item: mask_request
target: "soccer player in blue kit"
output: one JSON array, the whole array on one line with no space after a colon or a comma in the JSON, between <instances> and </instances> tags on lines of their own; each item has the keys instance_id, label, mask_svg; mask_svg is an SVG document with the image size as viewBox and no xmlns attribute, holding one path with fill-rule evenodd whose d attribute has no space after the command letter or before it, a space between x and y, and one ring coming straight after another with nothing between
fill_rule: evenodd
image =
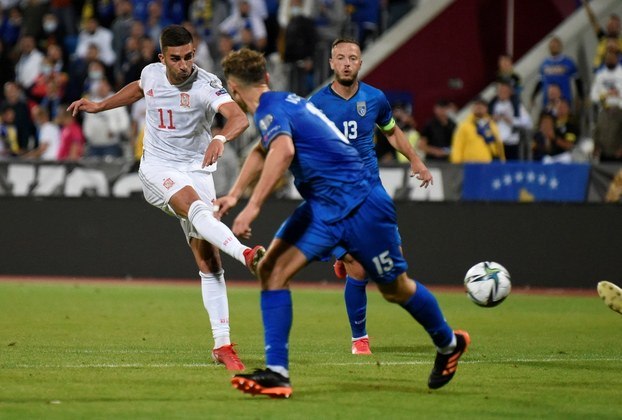
<instances>
[{"instance_id":1,"label":"soccer player in blue kit","mask_svg":"<svg viewBox=\"0 0 622 420\"><path fill-rule=\"evenodd\" d=\"M394 204L382 186L369 182L369 175L361 176L367 169L359 153L330 120L310 102L292 93L271 91L264 56L246 48L226 55L222 63L230 94L243 109L252 114L261 134L261 140L248 156L234 185L227 195L214 201L219 218L236 205L245 188L258 178L257 183L246 205L235 218L232 229L237 236L250 236L252 222L258 217L262 206L277 183L289 168L294 177L294 183L304 201L282 225L257 268L262 291L260 297L267 367L250 373L236 375L231 379L233 386L245 393L287 398L293 393L289 373L288 343L293 313L289 282L297 272L313 260L324 258L338 245L346 249L364 268L386 300L401 305L429 334L438 351L427 385L433 389L440 388L453 378L460 358L471 341L467 332L450 329L434 296L421 284L409 278L406 272L407 264L400 249Z\"/></svg>"},{"instance_id":2,"label":"soccer player in blue kit","mask_svg":"<svg viewBox=\"0 0 622 420\"><path fill-rule=\"evenodd\" d=\"M392 114L391 106L382 91L358 80L358 74L362 64L361 50L357 41L346 38L338 38L333 43L331 49L330 66L334 73L334 80L311 97L310 101L327 115L343 133L359 152L371 174L370 182L380 184L378 161L374 146L375 127L378 126L386 136L391 145L410 160L411 176L417 175L422 181L421 186L426 187L433 182L432 176L410 144L403 131L397 126ZM332 251L336 259L335 272L338 277L346 279L344 294L347 312L352 334L352 354L372 354L366 327L367 298L366 294L367 276L362 266L340 246Z\"/></svg>"}]
</instances>

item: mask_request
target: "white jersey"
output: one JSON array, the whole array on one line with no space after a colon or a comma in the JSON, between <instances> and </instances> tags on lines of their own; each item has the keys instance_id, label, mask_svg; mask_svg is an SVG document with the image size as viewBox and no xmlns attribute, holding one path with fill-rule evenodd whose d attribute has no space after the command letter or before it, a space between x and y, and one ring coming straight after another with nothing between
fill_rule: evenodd
<instances>
[{"instance_id":1,"label":"white jersey","mask_svg":"<svg viewBox=\"0 0 622 420\"><path fill-rule=\"evenodd\" d=\"M152 63L143 68L139 82L146 101L146 112L143 154L145 161L154 161L184 170L200 170L207 147L212 140L210 128L214 117L221 104L233 101L219 79L214 75L196 66L188 79L180 85L172 85L166 77L166 69L163 63ZM205 168L209 172L216 171L216 163Z\"/></svg>"}]
</instances>

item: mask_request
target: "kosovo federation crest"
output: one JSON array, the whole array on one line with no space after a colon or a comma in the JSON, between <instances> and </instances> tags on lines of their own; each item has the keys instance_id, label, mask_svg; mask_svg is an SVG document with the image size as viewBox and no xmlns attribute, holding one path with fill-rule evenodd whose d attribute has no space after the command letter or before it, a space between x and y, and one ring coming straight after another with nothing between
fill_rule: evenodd
<instances>
[{"instance_id":1,"label":"kosovo federation crest","mask_svg":"<svg viewBox=\"0 0 622 420\"><path fill-rule=\"evenodd\" d=\"M189 108L190 106L190 95L187 93L180 93L180 106Z\"/></svg>"},{"instance_id":2,"label":"kosovo federation crest","mask_svg":"<svg viewBox=\"0 0 622 420\"><path fill-rule=\"evenodd\" d=\"M360 101L356 103L357 111L358 115L359 115L362 117L366 115L366 102L364 101Z\"/></svg>"}]
</instances>

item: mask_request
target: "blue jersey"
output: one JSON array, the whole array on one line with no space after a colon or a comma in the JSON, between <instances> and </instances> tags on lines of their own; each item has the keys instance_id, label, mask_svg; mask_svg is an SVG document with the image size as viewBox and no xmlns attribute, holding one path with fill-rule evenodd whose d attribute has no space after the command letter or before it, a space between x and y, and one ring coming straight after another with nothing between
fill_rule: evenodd
<instances>
[{"instance_id":1,"label":"blue jersey","mask_svg":"<svg viewBox=\"0 0 622 420\"><path fill-rule=\"evenodd\" d=\"M329 224L345 217L365 199L371 190L366 168L358 152L328 118L312 104L303 98L288 92L269 92L262 93L254 118L255 123L259 129L262 136L261 142L264 148L269 149L271 142L282 133L292 138L295 149L295 154L289 169L293 173L295 186L301 195L311 206L315 215Z\"/></svg>"},{"instance_id":2,"label":"blue jersey","mask_svg":"<svg viewBox=\"0 0 622 420\"><path fill-rule=\"evenodd\" d=\"M351 99L345 99L336 93L330 85L323 88L310 98L310 101L325 113L354 145L359 152L366 166L372 175L372 182L380 182L377 156L375 152L374 141L375 126L377 125L386 130L391 128L395 125L391 107L383 92L363 82L359 82L359 89Z\"/></svg>"},{"instance_id":3,"label":"blue jersey","mask_svg":"<svg viewBox=\"0 0 622 420\"><path fill-rule=\"evenodd\" d=\"M571 84L572 80L578 77L578 71L575 63L570 57L563 55L555 57L547 57L540 66L540 73L543 91L544 105L547 105L547 96L546 94L548 85L557 84L560 88L562 96L570 102L572 102L572 88Z\"/></svg>"}]
</instances>

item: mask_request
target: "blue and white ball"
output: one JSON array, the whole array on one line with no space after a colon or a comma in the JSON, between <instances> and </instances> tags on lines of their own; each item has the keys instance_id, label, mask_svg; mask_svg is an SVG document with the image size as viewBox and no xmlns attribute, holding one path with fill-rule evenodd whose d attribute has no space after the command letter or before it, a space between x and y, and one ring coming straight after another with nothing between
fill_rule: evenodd
<instances>
[{"instance_id":1,"label":"blue and white ball","mask_svg":"<svg viewBox=\"0 0 622 420\"><path fill-rule=\"evenodd\" d=\"M509 272L501 265L495 262L481 262L475 265L468 270L464 279L464 283L468 297L476 304L483 307L493 307L498 305L504 301L511 292L511 278Z\"/></svg>"}]
</instances>

